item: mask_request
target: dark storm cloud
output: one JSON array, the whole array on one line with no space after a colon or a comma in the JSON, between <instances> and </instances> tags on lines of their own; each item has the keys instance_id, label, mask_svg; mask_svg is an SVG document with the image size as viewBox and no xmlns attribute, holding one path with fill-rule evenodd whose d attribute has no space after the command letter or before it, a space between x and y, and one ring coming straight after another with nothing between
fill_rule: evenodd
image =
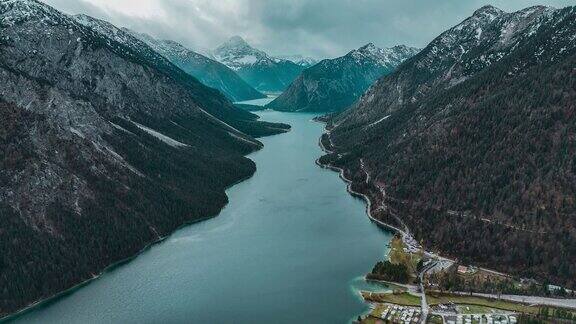
<instances>
[{"instance_id":1,"label":"dark storm cloud","mask_svg":"<svg viewBox=\"0 0 576 324\"><path fill-rule=\"evenodd\" d=\"M535 1L531 0L321 0L107 0L43 0L55 7L70 13L84 13L107 20L117 25L149 33L157 37L173 39L193 48L212 48L233 35L241 35L254 45L274 54L304 54L320 58L338 56L369 42L385 47L401 44L423 47L443 30L458 23L484 4L491 4L507 11L518 10L528 6L540 4L557 7L575 5L573 0Z\"/></svg>"}]
</instances>

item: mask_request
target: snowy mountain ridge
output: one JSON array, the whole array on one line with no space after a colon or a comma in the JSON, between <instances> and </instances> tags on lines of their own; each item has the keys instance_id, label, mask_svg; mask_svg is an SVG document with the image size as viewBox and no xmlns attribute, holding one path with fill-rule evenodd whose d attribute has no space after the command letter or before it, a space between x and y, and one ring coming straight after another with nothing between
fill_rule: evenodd
<instances>
[{"instance_id":1,"label":"snowy mountain ridge","mask_svg":"<svg viewBox=\"0 0 576 324\"><path fill-rule=\"evenodd\" d=\"M409 47L405 45L399 45L389 48L381 48L377 47L372 43L368 43L368 44L352 51L347 54L355 59L359 62L366 60L372 60L384 67L392 69L408 57L415 55L420 50L413 47Z\"/></svg>"},{"instance_id":2,"label":"snowy mountain ridge","mask_svg":"<svg viewBox=\"0 0 576 324\"><path fill-rule=\"evenodd\" d=\"M285 60L290 61L306 68L310 67L318 63L320 61L312 57L308 57L303 55L295 54L297 55L280 55L276 57L283 60Z\"/></svg>"},{"instance_id":3,"label":"snowy mountain ridge","mask_svg":"<svg viewBox=\"0 0 576 324\"><path fill-rule=\"evenodd\" d=\"M339 111L354 103L371 84L379 78L391 72L405 60L418 53L419 49L402 45L381 49L371 43L354 50L339 58L322 60L317 64L303 71L300 75L281 96L267 106L273 109L291 111Z\"/></svg>"},{"instance_id":4,"label":"snowy mountain ridge","mask_svg":"<svg viewBox=\"0 0 576 324\"><path fill-rule=\"evenodd\" d=\"M171 40L160 40L144 33L140 33L127 29L122 29L141 40L157 52L165 57L174 64L206 85L219 90L229 99L233 101L240 101L256 99L266 97L259 92L244 81L231 69L225 65L213 59L191 50L179 43Z\"/></svg>"},{"instance_id":5,"label":"snowy mountain ridge","mask_svg":"<svg viewBox=\"0 0 576 324\"><path fill-rule=\"evenodd\" d=\"M358 105L372 108L361 117L373 121L392 112L406 102L417 102L434 88L443 89L453 87L469 79L493 64L507 58L512 53L517 52L522 45L542 33L542 28L551 28L555 24L566 24L566 28L558 28L554 30L555 36L541 41L540 50L534 55L526 56L509 67L509 74L513 75L522 71L524 66L545 60L555 60L562 50L567 51L575 46L575 37L565 16L569 16L573 7L560 10L544 6L535 6L514 12L508 13L492 6L486 6L477 10L468 18L442 33L417 55L413 57L411 66L392 76L395 80L379 80L378 83L395 84L392 89L386 86L370 88L360 99ZM416 78L425 81L418 84L412 84ZM349 111L350 114L354 114L362 109ZM344 113L338 119L347 119ZM383 112L373 108L378 106ZM551 53L554 49L558 52Z\"/></svg>"}]
</instances>

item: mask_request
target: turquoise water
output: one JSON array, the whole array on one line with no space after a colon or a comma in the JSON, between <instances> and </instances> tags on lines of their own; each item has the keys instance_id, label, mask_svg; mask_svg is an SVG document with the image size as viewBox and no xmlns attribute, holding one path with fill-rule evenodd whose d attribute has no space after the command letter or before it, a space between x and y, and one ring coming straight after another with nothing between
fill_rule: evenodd
<instances>
[{"instance_id":1,"label":"turquoise water","mask_svg":"<svg viewBox=\"0 0 576 324\"><path fill-rule=\"evenodd\" d=\"M249 156L256 162L258 170L252 178L228 189L230 204L215 218L183 228L163 242L152 247L130 262L106 273L100 278L77 290L48 304L37 307L17 319L17 323L259 323L344 323L367 310L357 295L354 287L366 288L358 277L369 271L377 260L382 259L391 235L372 224L366 216L363 202L350 196L336 173L316 166L315 161L322 153L317 144L323 125L310 121L314 115L262 111L262 120L283 122L294 126L291 132L261 139L266 148Z\"/></svg>"},{"instance_id":2,"label":"turquoise water","mask_svg":"<svg viewBox=\"0 0 576 324\"><path fill-rule=\"evenodd\" d=\"M389 292L393 291L393 288L384 283L380 282L372 281L365 281L364 276L360 276L355 278L351 281L350 287L354 293L357 293L359 297L360 291L366 291L378 293L382 293Z\"/></svg>"}]
</instances>

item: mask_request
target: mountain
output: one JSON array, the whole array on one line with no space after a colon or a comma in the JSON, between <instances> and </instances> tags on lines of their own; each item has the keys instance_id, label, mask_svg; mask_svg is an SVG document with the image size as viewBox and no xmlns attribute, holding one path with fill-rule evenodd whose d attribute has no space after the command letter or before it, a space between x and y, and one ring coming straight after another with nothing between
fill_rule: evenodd
<instances>
[{"instance_id":1,"label":"mountain","mask_svg":"<svg viewBox=\"0 0 576 324\"><path fill-rule=\"evenodd\" d=\"M248 44L245 40L238 36L234 36L226 42L213 51L213 57L217 60L235 71L244 80L253 87L260 91L267 92L282 92L300 73L305 67L287 60L272 57L260 50L254 48Z\"/></svg>"},{"instance_id":2,"label":"mountain","mask_svg":"<svg viewBox=\"0 0 576 324\"><path fill-rule=\"evenodd\" d=\"M138 39L107 23L79 23L76 19L35 0L0 0L0 150L0 317L93 278L111 264L133 256L149 244L163 238L182 225L216 215L227 202L224 189L253 174L256 165L244 156L263 145L248 134L261 135L286 131L286 126L256 121L256 116L235 107L218 91L208 87L178 68Z\"/></svg>"},{"instance_id":3,"label":"mountain","mask_svg":"<svg viewBox=\"0 0 576 324\"><path fill-rule=\"evenodd\" d=\"M427 247L461 259L465 263L471 262L519 275L576 287L576 129L576 7L557 9L538 6L511 13L487 5L479 9L469 18L438 36L421 52L405 62L393 73L380 79L365 93L354 107L331 118L321 142L333 153L321 158L320 162L345 169L344 175L353 181L354 189L368 195L373 202L372 212L379 218L398 225L406 224Z\"/></svg>"},{"instance_id":4,"label":"mountain","mask_svg":"<svg viewBox=\"0 0 576 324\"><path fill-rule=\"evenodd\" d=\"M264 95L250 86L243 80L232 70L223 64L195 52L174 41L168 40L158 40L146 34L125 30L133 35L143 41L152 48L187 73L195 77L204 84L210 87L220 90L226 97L232 101L243 101L255 99L264 98Z\"/></svg>"},{"instance_id":5,"label":"mountain","mask_svg":"<svg viewBox=\"0 0 576 324\"><path fill-rule=\"evenodd\" d=\"M390 73L405 60L417 53L418 49L401 45L386 49L380 49L370 43L341 57L333 59L327 59L303 71L284 93L267 106L272 109L287 111L319 111L330 112L339 111L353 104L369 86L382 76Z\"/></svg>"},{"instance_id":6,"label":"mountain","mask_svg":"<svg viewBox=\"0 0 576 324\"><path fill-rule=\"evenodd\" d=\"M311 57L306 57L302 55L282 55L277 57L284 60L290 61L305 68L308 68L320 62L316 59Z\"/></svg>"}]
</instances>

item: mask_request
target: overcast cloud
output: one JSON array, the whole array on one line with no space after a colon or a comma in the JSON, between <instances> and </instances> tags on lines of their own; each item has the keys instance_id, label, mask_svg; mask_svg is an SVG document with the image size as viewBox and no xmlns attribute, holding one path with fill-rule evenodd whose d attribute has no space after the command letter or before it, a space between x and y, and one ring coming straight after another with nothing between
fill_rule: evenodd
<instances>
[{"instance_id":1,"label":"overcast cloud","mask_svg":"<svg viewBox=\"0 0 576 324\"><path fill-rule=\"evenodd\" d=\"M484 4L492 4L506 11L518 10L528 6L540 4L557 7L562 7L576 4L574 0L535 1L531 0L245 0L42 0L67 13L83 13L109 21L118 26L126 27L161 38L172 39L194 49L213 48L231 36L240 35L253 45L274 55L287 54L301 54L318 58L339 56L370 41L383 48L399 44L423 47L442 31L458 23Z\"/></svg>"}]
</instances>

